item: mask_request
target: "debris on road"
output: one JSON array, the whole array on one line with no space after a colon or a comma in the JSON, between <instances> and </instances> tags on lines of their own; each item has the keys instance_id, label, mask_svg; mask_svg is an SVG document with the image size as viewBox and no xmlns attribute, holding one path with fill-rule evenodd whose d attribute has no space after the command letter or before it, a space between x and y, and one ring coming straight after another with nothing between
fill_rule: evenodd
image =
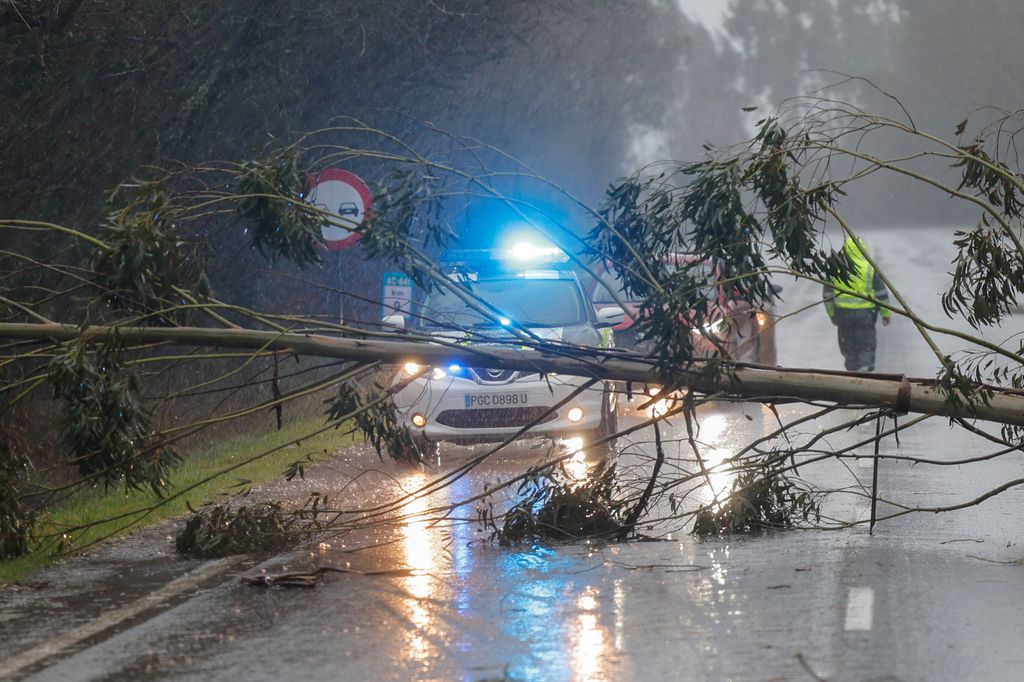
<instances>
[{"instance_id":1,"label":"debris on road","mask_svg":"<svg viewBox=\"0 0 1024 682\"><path fill-rule=\"evenodd\" d=\"M366 576L403 577L418 575L422 573L412 568L389 569L365 571L328 566L322 566L312 571L287 573L274 575L268 574L253 576L242 576L242 582L250 586L263 587L294 587L311 588L316 587L322 577L328 573L342 573Z\"/></svg>"}]
</instances>

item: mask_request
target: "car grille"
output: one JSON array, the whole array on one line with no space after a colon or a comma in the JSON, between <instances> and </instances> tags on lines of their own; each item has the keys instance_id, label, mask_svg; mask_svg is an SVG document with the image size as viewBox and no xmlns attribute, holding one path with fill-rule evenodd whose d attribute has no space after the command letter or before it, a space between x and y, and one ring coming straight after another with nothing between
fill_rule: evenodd
<instances>
[{"instance_id":1,"label":"car grille","mask_svg":"<svg viewBox=\"0 0 1024 682\"><path fill-rule=\"evenodd\" d=\"M480 383L508 383L512 381L516 374L516 370L510 370L487 368L470 368L473 374Z\"/></svg>"},{"instance_id":2,"label":"car grille","mask_svg":"<svg viewBox=\"0 0 1024 682\"><path fill-rule=\"evenodd\" d=\"M521 427L540 419L539 423L545 423L557 419L557 413L546 407L515 407L511 408L454 409L441 411L435 419L438 424L455 428L488 428Z\"/></svg>"}]
</instances>

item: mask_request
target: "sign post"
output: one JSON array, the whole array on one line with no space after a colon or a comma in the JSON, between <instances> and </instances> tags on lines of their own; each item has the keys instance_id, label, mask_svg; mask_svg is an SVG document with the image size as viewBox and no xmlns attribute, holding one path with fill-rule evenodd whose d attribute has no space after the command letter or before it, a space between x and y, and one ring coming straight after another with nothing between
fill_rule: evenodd
<instances>
[{"instance_id":1,"label":"sign post","mask_svg":"<svg viewBox=\"0 0 1024 682\"><path fill-rule=\"evenodd\" d=\"M363 180L351 172L336 168L327 168L310 179L307 195L307 202L330 214L320 229L328 251L339 251L354 245L361 239L362 234L354 230L363 223L372 206L372 194ZM344 277L339 257L336 265L338 272L339 308L339 321L344 324Z\"/></svg>"},{"instance_id":2,"label":"sign post","mask_svg":"<svg viewBox=\"0 0 1024 682\"><path fill-rule=\"evenodd\" d=\"M411 311L413 285L411 279L403 272L384 272L382 280L382 319L394 314L410 315Z\"/></svg>"}]
</instances>

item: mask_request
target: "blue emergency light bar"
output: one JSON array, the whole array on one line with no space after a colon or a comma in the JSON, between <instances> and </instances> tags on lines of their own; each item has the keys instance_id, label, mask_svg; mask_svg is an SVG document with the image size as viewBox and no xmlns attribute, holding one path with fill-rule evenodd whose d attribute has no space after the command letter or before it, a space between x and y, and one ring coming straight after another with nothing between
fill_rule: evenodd
<instances>
[{"instance_id":1,"label":"blue emergency light bar","mask_svg":"<svg viewBox=\"0 0 1024 682\"><path fill-rule=\"evenodd\" d=\"M529 242L520 242L509 248L479 249L459 249L446 251L441 257L440 261L443 266L470 270L493 269L513 269L543 265L555 266L569 262L569 257L562 249L552 246L539 246Z\"/></svg>"}]
</instances>

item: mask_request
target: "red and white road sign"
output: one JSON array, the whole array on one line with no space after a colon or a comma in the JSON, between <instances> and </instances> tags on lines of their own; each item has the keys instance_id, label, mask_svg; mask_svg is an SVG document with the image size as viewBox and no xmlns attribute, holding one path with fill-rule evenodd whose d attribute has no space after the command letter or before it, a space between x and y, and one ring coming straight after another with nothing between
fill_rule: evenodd
<instances>
[{"instance_id":1,"label":"red and white road sign","mask_svg":"<svg viewBox=\"0 0 1024 682\"><path fill-rule=\"evenodd\" d=\"M321 229L327 249L333 251L344 249L357 243L362 235L352 229L362 224L372 204L372 195L366 184L356 175L348 171L335 168L327 168L311 178L306 200L311 204L334 214L333 222L338 224L324 224Z\"/></svg>"}]
</instances>

